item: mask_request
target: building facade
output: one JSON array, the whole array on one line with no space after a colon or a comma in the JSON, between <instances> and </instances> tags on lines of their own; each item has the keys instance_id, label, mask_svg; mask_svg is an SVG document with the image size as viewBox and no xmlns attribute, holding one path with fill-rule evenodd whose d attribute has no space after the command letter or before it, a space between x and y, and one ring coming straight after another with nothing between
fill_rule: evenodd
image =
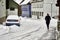
<instances>
[{"instance_id":1,"label":"building facade","mask_svg":"<svg viewBox=\"0 0 60 40\"><path fill-rule=\"evenodd\" d=\"M31 0L31 5L32 17L36 16L34 17L39 18L45 17L47 13L49 13L51 17L57 16L58 14L58 7L56 7L56 0Z\"/></svg>"}]
</instances>

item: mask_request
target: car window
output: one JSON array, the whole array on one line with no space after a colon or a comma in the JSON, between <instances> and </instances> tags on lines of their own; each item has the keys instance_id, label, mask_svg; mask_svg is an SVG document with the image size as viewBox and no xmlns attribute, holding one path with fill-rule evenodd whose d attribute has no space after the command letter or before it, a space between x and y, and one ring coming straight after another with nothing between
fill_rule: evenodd
<instances>
[{"instance_id":1,"label":"car window","mask_svg":"<svg viewBox=\"0 0 60 40\"><path fill-rule=\"evenodd\" d=\"M9 20L11 19L7 20L7 21L12 22L17 22L19 20Z\"/></svg>"}]
</instances>

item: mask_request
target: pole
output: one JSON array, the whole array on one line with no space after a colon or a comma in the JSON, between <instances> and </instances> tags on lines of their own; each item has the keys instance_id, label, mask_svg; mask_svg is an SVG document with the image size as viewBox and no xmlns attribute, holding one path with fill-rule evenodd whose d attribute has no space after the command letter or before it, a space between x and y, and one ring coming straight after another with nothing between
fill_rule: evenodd
<instances>
[{"instance_id":1,"label":"pole","mask_svg":"<svg viewBox=\"0 0 60 40\"><path fill-rule=\"evenodd\" d=\"M51 18L52 16L52 2L51 4Z\"/></svg>"},{"instance_id":2,"label":"pole","mask_svg":"<svg viewBox=\"0 0 60 40\"><path fill-rule=\"evenodd\" d=\"M59 7L59 22L60 20L60 5Z\"/></svg>"}]
</instances>

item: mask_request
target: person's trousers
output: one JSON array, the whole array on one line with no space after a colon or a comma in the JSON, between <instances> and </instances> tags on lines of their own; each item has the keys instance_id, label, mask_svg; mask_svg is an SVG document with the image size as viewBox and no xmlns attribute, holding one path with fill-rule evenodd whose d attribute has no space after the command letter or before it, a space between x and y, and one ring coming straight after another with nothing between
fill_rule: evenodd
<instances>
[{"instance_id":1,"label":"person's trousers","mask_svg":"<svg viewBox=\"0 0 60 40\"><path fill-rule=\"evenodd\" d=\"M49 29L49 24L47 24L47 29Z\"/></svg>"},{"instance_id":2,"label":"person's trousers","mask_svg":"<svg viewBox=\"0 0 60 40\"><path fill-rule=\"evenodd\" d=\"M47 28L48 30L49 28L49 23L46 22Z\"/></svg>"}]
</instances>

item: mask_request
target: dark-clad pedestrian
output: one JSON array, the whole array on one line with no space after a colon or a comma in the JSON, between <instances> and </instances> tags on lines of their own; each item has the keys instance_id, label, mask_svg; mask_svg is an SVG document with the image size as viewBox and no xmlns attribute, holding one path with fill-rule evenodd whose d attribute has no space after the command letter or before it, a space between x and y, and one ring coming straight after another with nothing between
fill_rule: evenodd
<instances>
[{"instance_id":1,"label":"dark-clad pedestrian","mask_svg":"<svg viewBox=\"0 0 60 40\"><path fill-rule=\"evenodd\" d=\"M47 28L49 31L49 26L51 18L47 12L47 16L45 17Z\"/></svg>"}]
</instances>

